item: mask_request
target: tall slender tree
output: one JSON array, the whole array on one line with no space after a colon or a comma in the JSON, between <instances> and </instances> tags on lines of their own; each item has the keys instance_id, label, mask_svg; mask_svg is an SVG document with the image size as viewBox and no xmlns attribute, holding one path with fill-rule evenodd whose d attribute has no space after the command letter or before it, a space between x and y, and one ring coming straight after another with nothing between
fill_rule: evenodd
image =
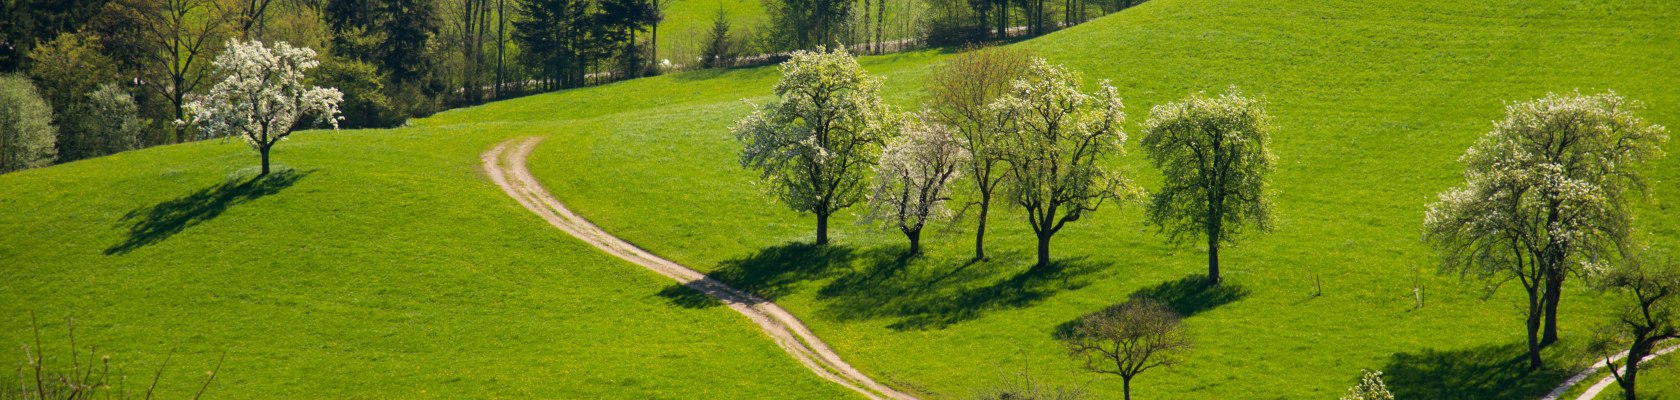
<instances>
[{"instance_id":1,"label":"tall slender tree","mask_svg":"<svg viewBox=\"0 0 1680 400\"><path fill-rule=\"evenodd\" d=\"M978 193L974 260L985 260L985 236L990 208L994 194L1007 175L1002 138L1003 114L994 112L987 107L1008 90L1012 82L1023 77L1033 57L1028 51L1006 47L985 47L964 52L941 64L929 78L930 84L925 92L927 96L923 103L940 123L952 127L969 154L968 175Z\"/></svg>"}]
</instances>

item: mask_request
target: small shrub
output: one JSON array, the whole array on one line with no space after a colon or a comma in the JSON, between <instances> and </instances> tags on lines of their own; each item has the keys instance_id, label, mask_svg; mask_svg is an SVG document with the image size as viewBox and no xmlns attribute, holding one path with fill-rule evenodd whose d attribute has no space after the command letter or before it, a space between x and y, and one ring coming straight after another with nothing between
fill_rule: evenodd
<instances>
[{"instance_id":1,"label":"small shrub","mask_svg":"<svg viewBox=\"0 0 1680 400\"><path fill-rule=\"evenodd\" d=\"M1394 400L1394 396L1389 392L1382 378L1383 372L1376 370L1363 370L1360 382L1354 386L1349 388L1347 395L1341 397L1341 400Z\"/></svg>"}]
</instances>

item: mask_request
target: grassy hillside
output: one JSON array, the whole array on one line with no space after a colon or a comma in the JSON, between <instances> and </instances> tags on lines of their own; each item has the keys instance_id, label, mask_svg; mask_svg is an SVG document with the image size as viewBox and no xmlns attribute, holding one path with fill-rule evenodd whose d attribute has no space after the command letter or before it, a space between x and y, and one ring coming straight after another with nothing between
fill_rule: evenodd
<instances>
[{"instance_id":1,"label":"grassy hillside","mask_svg":"<svg viewBox=\"0 0 1680 400\"><path fill-rule=\"evenodd\" d=\"M0 332L0 342L12 349L1 361L8 371L25 360L17 347L31 341L29 312L41 318L49 357L67 367L64 316L76 317L78 346L96 346L127 372L130 391L141 386L172 345L180 348L164 380L164 397L186 397L223 353L227 358L209 398L440 398L507 397L543 398L844 397L848 393L804 371L740 316L724 308L697 310L670 307L657 295L666 279L599 253L545 225L488 182L479 170L477 155L508 133L490 126L448 128L305 133L277 147L275 158L285 172L250 184L256 155L241 143L215 141L157 148L0 176Z\"/></svg>"},{"instance_id":2,"label":"grassy hillside","mask_svg":"<svg viewBox=\"0 0 1680 400\"><path fill-rule=\"evenodd\" d=\"M928 239L929 258L900 262L901 238L841 219L832 249L810 248L812 219L793 214L753 188L753 174L739 168L728 126L769 94L775 68L695 72L531 97L443 113L400 130L305 133L277 149L277 161L295 172L259 185L241 185L256 157L241 144L213 142L156 148L0 177L0 344L26 343L31 310L47 322L76 315L79 342L107 348L137 376L179 343L169 392L186 392L221 352L229 355L214 393L222 397L834 398L848 395L796 366L740 317L650 273L599 254L543 224L488 183L477 169L477 155L502 138L548 134L531 167L561 200L610 231L657 253L780 301L857 367L885 381L939 398L962 397L1026 367L1042 381L1083 386L1102 397L1117 395L1120 382L1079 371L1051 335L1076 317L1141 293L1175 298L1197 343L1185 365L1138 378L1138 396L1157 398L1329 398L1353 383L1360 368L1383 368L1395 393L1410 398L1517 398L1549 390L1571 365L1591 358L1580 349L1610 303L1575 281L1563 305L1563 342L1547 352L1554 369L1522 373L1519 291L1509 286L1487 300L1482 282L1437 274L1429 251L1418 239L1424 205L1459 180L1456 157L1501 114L1503 103L1555 91L1614 89L1650 104L1647 119L1679 127L1680 32L1670 28L1680 6L1663 0L1376 3L1348 1L1160 0L1021 45L1118 86L1127 102L1132 133L1149 107L1196 90L1218 91L1231 84L1268 98L1277 123L1279 229L1224 251L1228 288L1205 292L1185 283L1204 268L1200 248L1165 245L1134 205L1106 208L1057 235L1054 252L1066 268L1056 274L1029 274L1031 241L1019 214L993 215L992 261L968 265L968 221ZM1638 224L1651 242L1680 244L1680 155L1653 164L1655 203L1642 205ZM914 107L925 75L947 54L927 51L865 58L897 105ZM1158 183L1133 143L1130 155L1116 161L1150 187ZM1413 310L1413 284L1426 287L1428 304ZM57 323L46 323L49 343L63 344ZM1680 396L1673 385L1650 384L1649 389Z\"/></svg>"},{"instance_id":3,"label":"grassy hillside","mask_svg":"<svg viewBox=\"0 0 1680 400\"><path fill-rule=\"evenodd\" d=\"M1231 290L1200 292L1183 282L1204 269L1201 248L1166 246L1134 206L1110 207L1058 235L1055 252L1069 268L1048 277L1029 273L1031 242L1018 214L995 215L992 262L968 265L967 222L930 243L931 257L902 264L894 255L903 245L896 235L842 223L833 250L810 249L812 218L794 215L754 189L752 173L739 169L728 126L749 109L737 97L763 102L775 77L768 69L688 74L533 98L440 115L426 124L443 125L508 118L552 136L533 158L533 168L560 198L610 231L661 254L780 300L863 369L889 381L941 397L961 396L1029 365L1043 379L1117 394L1120 382L1079 372L1051 336L1060 325L1136 293L1167 295L1194 313L1187 321L1198 348L1181 368L1140 378L1140 395L1198 398L1331 398L1353 383L1361 367L1385 369L1397 394L1415 398L1512 398L1542 393L1561 380L1567 366L1592 358L1580 349L1610 303L1576 281L1563 304L1563 343L1547 351L1553 370L1521 372L1520 288L1508 287L1486 300L1482 281L1437 274L1431 252L1419 240L1423 210L1436 193L1460 181L1457 156L1501 114L1504 102L1539 97L1550 91L1615 89L1649 104L1645 117L1668 126L1680 125L1680 97L1668 87L1680 77L1680 34L1666 26L1680 11L1670 2L1511 1L1479 4L1166 0L1019 45L1116 84L1129 105L1132 133L1149 107L1198 90L1218 91L1231 84L1268 98L1280 132L1276 138L1279 229L1225 252ZM1655 202L1642 205L1638 223L1649 242L1675 244L1680 238L1673 203L1680 200L1680 156L1653 164ZM927 52L866 59L866 67L888 78L888 95L901 106L914 106L923 77L944 54ZM1158 179L1135 150L1120 163L1151 187ZM666 292L673 305L706 308L691 295L674 288ZM1426 288L1427 306L1413 310L1413 283ZM1323 296L1313 296L1313 280L1323 280Z\"/></svg>"}]
</instances>

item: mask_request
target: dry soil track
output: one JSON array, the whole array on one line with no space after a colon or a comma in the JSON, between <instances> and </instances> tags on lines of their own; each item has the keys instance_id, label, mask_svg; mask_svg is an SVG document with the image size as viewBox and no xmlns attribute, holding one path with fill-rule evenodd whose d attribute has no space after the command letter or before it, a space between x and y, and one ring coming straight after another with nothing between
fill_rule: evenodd
<instances>
[{"instance_id":1,"label":"dry soil track","mask_svg":"<svg viewBox=\"0 0 1680 400\"><path fill-rule=\"evenodd\" d=\"M533 148L541 141L540 137L510 139L499 144L481 155L483 166L490 179L518 202L557 228L609 254L644 267L721 301L756 324L782 349L800 363L817 375L874 399L915 399L915 397L877 382L845 362L796 318L778 305L760 297L728 286L692 269L654 255L608 233L567 209L533 178L526 166L526 159Z\"/></svg>"}]
</instances>

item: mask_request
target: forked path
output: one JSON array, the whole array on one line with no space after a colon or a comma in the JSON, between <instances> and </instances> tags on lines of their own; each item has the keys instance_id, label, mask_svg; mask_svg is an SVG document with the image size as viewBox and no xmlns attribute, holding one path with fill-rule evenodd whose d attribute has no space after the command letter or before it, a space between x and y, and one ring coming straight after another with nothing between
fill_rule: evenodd
<instances>
[{"instance_id":1,"label":"forked path","mask_svg":"<svg viewBox=\"0 0 1680 400\"><path fill-rule=\"evenodd\" d=\"M522 205L559 229L609 254L646 268L719 300L760 327L778 346L813 373L872 399L916 399L911 395L880 384L845 362L796 318L778 305L755 295L733 288L677 263L661 258L607 233L565 207L534 179L526 166L526 159L533 148L541 141L540 137L510 139L501 143L481 155L483 166L491 180Z\"/></svg>"}]
</instances>

